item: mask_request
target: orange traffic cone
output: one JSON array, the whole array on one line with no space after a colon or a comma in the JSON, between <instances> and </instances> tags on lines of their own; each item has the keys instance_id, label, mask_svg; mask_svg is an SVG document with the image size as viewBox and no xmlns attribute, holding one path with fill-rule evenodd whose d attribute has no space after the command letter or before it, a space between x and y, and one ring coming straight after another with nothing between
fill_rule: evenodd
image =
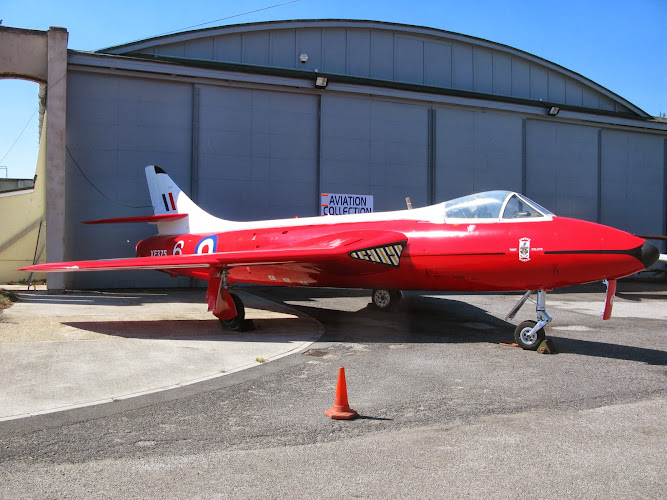
<instances>
[{"instance_id":1,"label":"orange traffic cone","mask_svg":"<svg viewBox=\"0 0 667 500\"><path fill-rule=\"evenodd\" d=\"M355 419L359 414L354 410L350 408L348 401L344 368L340 366L339 371L334 404L332 408L325 411L326 415L333 419Z\"/></svg>"}]
</instances>

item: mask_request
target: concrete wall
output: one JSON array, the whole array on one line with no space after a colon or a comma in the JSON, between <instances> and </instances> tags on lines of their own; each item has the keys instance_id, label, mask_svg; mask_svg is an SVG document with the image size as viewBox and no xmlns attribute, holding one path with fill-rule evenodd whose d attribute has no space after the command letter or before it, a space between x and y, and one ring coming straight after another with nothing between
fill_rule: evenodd
<instances>
[{"instance_id":1,"label":"concrete wall","mask_svg":"<svg viewBox=\"0 0 667 500\"><path fill-rule=\"evenodd\" d=\"M20 29L0 26L0 78L10 78L25 79L45 83L48 76L48 32Z\"/></svg>"},{"instance_id":2,"label":"concrete wall","mask_svg":"<svg viewBox=\"0 0 667 500\"><path fill-rule=\"evenodd\" d=\"M0 193L0 214L3 214L0 224L1 229L0 234L0 282L18 281L29 277L28 273L16 271L17 268L33 264L36 250L41 256L38 262L46 262L46 254L43 250L46 244L46 228L44 223L46 218L46 135L42 134L36 168L36 181L33 189L28 189L23 192ZM45 278L44 274L36 274L35 279Z\"/></svg>"}]
</instances>

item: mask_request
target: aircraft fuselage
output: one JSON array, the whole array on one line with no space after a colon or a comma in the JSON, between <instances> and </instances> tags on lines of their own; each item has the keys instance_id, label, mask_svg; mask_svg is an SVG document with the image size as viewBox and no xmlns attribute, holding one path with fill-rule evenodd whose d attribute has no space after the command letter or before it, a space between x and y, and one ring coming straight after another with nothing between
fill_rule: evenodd
<instances>
[{"instance_id":1,"label":"aircraft fuselage","mask_svg":"<svg viewBox=\"0 0 667 500\"><path fill-rule=\"evenodd\" d=\"M644 246L645 240L614 228L589 222L555 216L551 220L484 222L457 224L410 220L390 220L373 222L372 229L403 233L408 241L400 256L400 266L393 266L369 256L339 256L349 260L345 266L331 266L326 262L297 262L290 264L237 265L229 268L228 281L268 285L451 291L501 291L545 289L626 276L644 269L655 249L650 245ZM283 249L313 241L335 241L337 234L359 233L360 239L370 229L366 222L354 222L311 224L304 220L303 226L295 223L280 227L259 227L204 234L161 235L141 241L137 246L137 257L197 254L219 252ZM173 273L208 280L210 271L203 269L174 269Z\"/></svg>"}]
</instances>

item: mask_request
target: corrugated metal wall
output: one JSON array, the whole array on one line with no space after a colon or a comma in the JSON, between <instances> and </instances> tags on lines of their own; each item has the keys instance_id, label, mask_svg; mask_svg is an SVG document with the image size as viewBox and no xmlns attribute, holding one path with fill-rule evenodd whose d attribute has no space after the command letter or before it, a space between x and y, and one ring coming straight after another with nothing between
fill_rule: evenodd
<instances>
[{"instance_id":1,"label":"corrugated metal wall","mask_svg":"<svg viewBox=\"0 0 667 500\"><path fill-rule=\"evenodd\" d=\"M407 195L416 207L477 191L501 188L522 191L559 215L598 221L636 233L662 234L665 226L664 173L664 138L657 136L522 117L519 113L488 112L358 96L325 93L320 95L151 80L74 72L68 83L68 147L74 159L68 157L68 255L73 259L133 256L136 241L155 233L149 225L81 226L81 220L136 215L150 212L143 167L152 163L162 166L203 208L221 217L238 220L316 215L320 192L344 192L375 195L375 210L403 209ZM174 279L155 272L70 274L68 287L190 286L189 279ZM84 177L79 167L95 186L113 201L104 198Z\"/></svg>"},{"instance_id":2,"label":"corrugated metal wall","mask_svg":"<svg viewBox=\"0 0 667 500\"><path fill-rule=\"evenodd\" d=\"M665 217L667 202L665 198L667 159L667 141L660 136L612 130L602 130L600 135L601 165L600 222L637 234L646 234L651 235L664 234L666 222ZM666 169L658 168L662 164Z\"/></svg>"},{"instance_id":3,"label":"corrugated metal wall","mask_svg":"<svg viewBox=\"0 0 667 500\"><path fill-rule=\"evenodd\" d=\"M498 189L521 191L522 187L522 116L512 114L438 108L436 116L435 127L436 146L435 151L436 172L435 177L435 201L449 200L467 193Z\"/></svg>"},{"instance_id":4,"label":"corrugated metal wall","mask_svg":"<svg viewBox=\"0 0 667 500\"><path fill-rule=\"evenodd\" d=\"M585 219L592 221L598 221L598 128L534 120L526 120L526 194L558 215Z\"/></svg>"},{"instance_id":5,"label":"corrugated metal wall","mask_svg":"<svg viewBox=\"0 0 667 500\"><path fill-rule=\"evenodd\" d=\"M405 196L411 196L414 205L426 205L428 201L428 108L423 106L364 98L327 95L322 97L321 188L323 192L366 194L374 194L374 206L376 210L387 210L405 207Z\"/></svg>"},{"instance_id":6,"label":"corrugated metal wall","mask_svg":"<svg viewBox=\"0 0 667 500\"><path fill-rule=\"evenodd\" d=\"M318 127L318 96L291 93L207 86L197 86L199 117L196 133L198 137L197 191L194 197L205 210L231 220L254 220L262 218L281 218L314 213L317 209L318 178L317 173L319 132Z\"/></svg>"},{"instance_id":7,"label":"corrugated metal wall","mask_svg":"<svg viewBox=\"0 0 667 500\"><path fill-rule=\"evenodd\" d=\"M68 78L67 147L71 156L67 156L67 256L72 259L92 259L133 256L136 242L155 233L155 229L147 224L97 225L82 225L81 221L146 214L152 212L144 171L145 165L156 164L164 166L181 186L189 192L192 145L192 86L179 83L96 74L76 73ZM146 271L115 273L80 273L67 275L66 285L70 288L110 288L144 286L188 286L190 279L172 279L161 273Z\"/></svg>"},{"instance_id":8,"label":"corrugated metal wall","mask_svg":"<svg viewBox=\"0 0 667 500\"><path fill-rule=\"evenodd\" d=\"M126 53L133 53L303 70L422 85L565 104L611 111L628 111L625 107L580 81L546 65L536 58L528 60L528 56L498 45L477 40L472 44L465 36L411 27L396 28L378 23L356 23L374 25L374 28L355 26L344 28L336 27L336 23L321 22L321 28L315 20L298 28L282 27L272 23L266 28L250 25L242 32L235 30L229 34L215 35L208 31L194 32L189 40L172 43L157 40L152 46ZM300 62L298 56L301 52L308 55L307 62Z\"/></svg>"}]
</instances>

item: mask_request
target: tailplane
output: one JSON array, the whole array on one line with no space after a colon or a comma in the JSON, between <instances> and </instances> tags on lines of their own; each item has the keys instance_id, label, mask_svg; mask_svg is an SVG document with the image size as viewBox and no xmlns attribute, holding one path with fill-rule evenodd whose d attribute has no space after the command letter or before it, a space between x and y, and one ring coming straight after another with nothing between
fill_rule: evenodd
<instances>
[{"instance_id":1,"label":"tailplane","mask_svg":"<svg viewBox=\"0 0 667 500\"><path fill-rule=\"evenodd\" d=\"M235 223L212 216L197 205L183 192L164 170L157 166L151 165L145 169L152 204L155 216L167 216L180 214L181 218L165 218L157 223L158 233L165 234L202 233L226 230Z\"/></svg>"}]
</instances>

